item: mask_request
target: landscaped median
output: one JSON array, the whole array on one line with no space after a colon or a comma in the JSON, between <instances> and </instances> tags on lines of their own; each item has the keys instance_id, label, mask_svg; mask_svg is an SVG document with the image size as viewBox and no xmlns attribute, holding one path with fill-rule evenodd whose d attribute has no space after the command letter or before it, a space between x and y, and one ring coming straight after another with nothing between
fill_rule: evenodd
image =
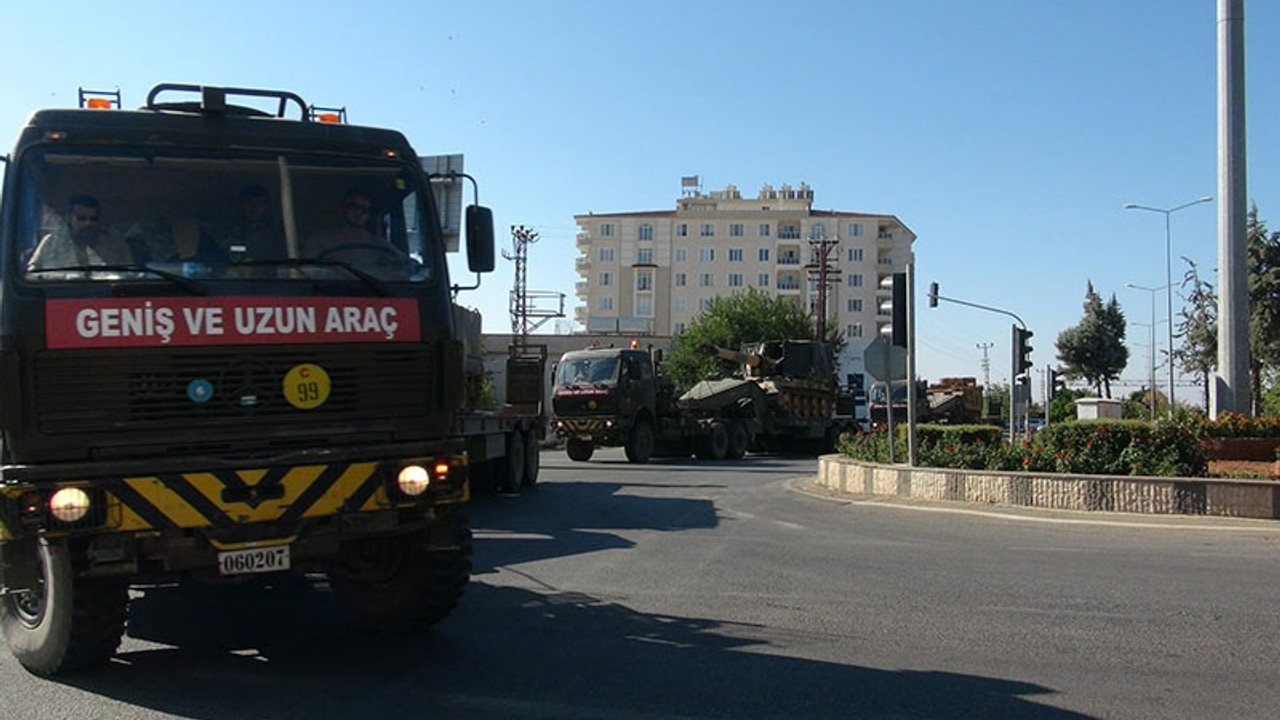
<instances>
[{"instance_id":1,"label":"landscaped median","mask_svg":"<svg viewBox=\"0 0 1280 720\"><path fill-rule=\"evenodd\" d=\"M984 426L920 426L918 431L919 461L916 466L889 463L888 436L882 431L842 436L840 443L841 454L820 457L818 484L839 493L1065 510L1221 516L1280 520L1280 481L1255 477L1209 477L1217 447L1206 439L1225 436L1226 424L1211 425L1201 421L1153 424L1139 421L1083 421L1058 424L1010 445L998 429ZM894 444L898 459L906 457L905 436L899 433Z\"/></svg>"},{"instance_id":2,"label":"landscaped median","mask_svg":"<svg viewBox=\"0 0 1280 720\"><path fill-rule=\"evenodd\" d=\"M817 484L840 493L1055 509L1160 514L1209 515L1280 520L1280 484L1272 481L1155 477L1071 475L1053 473L941 469L871 463L837 455L820 456Z\"/></svg>"}]
</instances>

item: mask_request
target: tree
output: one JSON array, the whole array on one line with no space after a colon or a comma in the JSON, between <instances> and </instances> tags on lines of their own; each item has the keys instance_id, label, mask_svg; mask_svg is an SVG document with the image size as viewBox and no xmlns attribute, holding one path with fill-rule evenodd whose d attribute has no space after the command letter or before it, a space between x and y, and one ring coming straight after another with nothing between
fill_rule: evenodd
<instances>
[{"instance_id":1,"label":"tree","mask_svg":"<svg viewBox=\"0 0 1280 720\"><path fill-rule=\"evenodd\" d=\"M751 287L747 291L716 297L702 314L690 323L684 332L673 338L670 352L665 363L666 372L678 389L686 389L701 380L717 374L727 375L738 368L738 364L702 354L699 350L707 344L736 350L746 343L768 340L812 338L815 330L812 318L790 298L773 296ZM844 342L835 323L828 323L828 342L832 343L833 353L837 353Z\"/></svg>"},{"instance_id":2,"label":"tree","mask_svg":"<svg viewBox=\"0 0 1280 720\"><path fill-rule=\"evenodd\" d=\"M1065 376L1074 379L1083 379L1096 389L1100 397L1111 398L1110 382L1118 378L1129 360L1129 349L1124 345L1126 326L1124 315L1114 294L1105 305L1089 280L1083 305L1084 314L1080 323L1061 332L1056 342L1057 356Z\"/></svg>"},{"instance_id":3,"label":"tree","mask_svg":"<svg viewBox=\"0 0 1280 720\"><path fill-rule=\"evenodd\" d=\"M1177 327L1177 334L1182 343L1174 352L1174 356L1182 370L1199 378L1203 387L1205 411L1209 409L1209 383L1217 364L1217 323L1218 299L1212 284L1199 277L1197 264L1185 258L1189 266L1180 286L1187 292L1181 315L1182 320Z\"/></svg>"},{"instance_id":4,"label":"tree","mask_svg":"<svg viewBox=\"0 0 1280 720\"><path fill-rule=\"evenodd\" d=\"M1256 415L1266 407L1266 389L1280 368L1280 232L1269 233L1265 223L1259 219L1256 205L1250 209L1247 222L1247 248L1249 307L1250 396L1252 413ZM1206 409L1208 405L1208 389L1211 375L1217 368L1217 312L1218 300L1214 287L1199 277L1196 265L1187 260L1190 267L1181 285L1190 289L1178 329L1183 341L1180 349L1174 353L1184 370L1201 376L1204 380Z\"/></svg>"}]
</instances>

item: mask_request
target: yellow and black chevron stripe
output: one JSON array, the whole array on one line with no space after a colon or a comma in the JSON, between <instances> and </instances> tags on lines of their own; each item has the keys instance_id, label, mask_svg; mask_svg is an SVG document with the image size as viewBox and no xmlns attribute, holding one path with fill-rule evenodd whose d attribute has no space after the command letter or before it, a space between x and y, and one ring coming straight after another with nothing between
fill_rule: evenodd
<instances>
[{"instance_id":1,"label":"yellow and black chevron stripe","mask_svg":"<svg viewBox=\"0 0 1280 720\"><path fill-rule=\"evenodd\" d=\"M156 529L223 527L245 523L287 521L332 515L336 513L387 509L395 506L378 471L379 463L368 462L343 465L320 465L213 472L177 473L125 478L107 485L104 490L119 503L111 503L119 514L109 513L108 526L123 531Z\"/></svg>"},{"instance_id":2,"label":"yellow and black chevron stripe","mask_svg":"<svg viewBox=\"0 0 1280 720\"><path fill-rule=\"evenodd\" d=\"M573 432L595 432L605 429L605 418L590 417L588 418L567 418L561 420L564 429Z\"/></svg>"}]
</instances>

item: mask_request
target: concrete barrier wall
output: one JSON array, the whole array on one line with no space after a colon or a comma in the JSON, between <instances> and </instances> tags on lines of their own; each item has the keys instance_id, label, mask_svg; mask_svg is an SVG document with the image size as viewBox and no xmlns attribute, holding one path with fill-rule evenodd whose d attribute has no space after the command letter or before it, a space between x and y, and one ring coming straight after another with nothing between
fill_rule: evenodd
<instances>
[{"instance_id":1,"label":"concrete barrier wall","mask_svg":"<svg viewBox=\"0 0 1280 720\"><path fill-rule=\"evenodd\" d=\"M1072 510L1160 514L1208 515L1268 519L1280 519L1280 483L1269 481L1189 478L1077 475L922 468L861 462L837 454L820 457L818 482L829 489L845 493L945 501Z\"/></svg>"}]
</instances>

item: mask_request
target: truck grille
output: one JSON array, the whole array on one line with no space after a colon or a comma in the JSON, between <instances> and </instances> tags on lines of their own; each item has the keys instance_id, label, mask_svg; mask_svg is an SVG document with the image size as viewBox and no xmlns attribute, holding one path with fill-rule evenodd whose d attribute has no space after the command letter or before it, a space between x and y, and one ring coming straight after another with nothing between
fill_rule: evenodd
<instances>
[{"instance_id":1,"label":"truck grille","mask_svg":"<svg viewBox=\"0 0 1280 720\"><path fill-rule=\"evenodd\" d=\"M46 351L37 357L34 377L37 425L43 434L62 434L130 430L178 430L221 422L252 426L268 425L286 415L294 421L334 422L376 415L383 420L401 416L419 416L430 408L433 370L430 353L421 345L360 345L271 348L183 348L137 351ZM303 362L317 364L329 374L331 389L326 401L313 409L301 410L287 402L282 388L286 372Z\"/></svg>"}]
</instances>

